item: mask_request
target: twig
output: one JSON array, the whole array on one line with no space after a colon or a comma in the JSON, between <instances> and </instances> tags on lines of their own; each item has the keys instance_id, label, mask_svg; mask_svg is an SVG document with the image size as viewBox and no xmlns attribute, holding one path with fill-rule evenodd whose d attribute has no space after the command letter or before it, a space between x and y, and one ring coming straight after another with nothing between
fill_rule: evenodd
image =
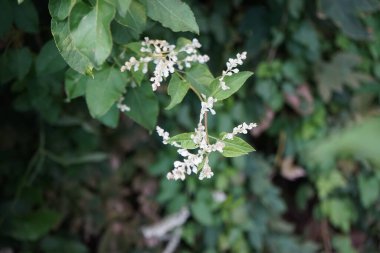
<instances>
[{"instance_id":1,"label":"twig","mask_svg":"<svg viewBox=\"0 0 380 253\"><path fill-rule=\"evenodd\" d=\"M175 252L175 251L179 244L182 233L182 229L180 228L176 228L172 235L172 236L165 249L163 252L164 253L171 253Z\"/></svg>"},{"instance_id":2,"label":"twig","mask_svg":"<svg viewBox=\"0 0 380 253\"><path fill-rule=\"evenodd\" d=\"M325 218L321 223L321 234L323 242L325 253L332 253L331 241L329 231L329 227L327 222Z\"/></svg>"},{"instance_id":3,"label":"twig","mask_svg":"<svg viewBox=\"0 0 380 253\"><path fill-rule=\"evenodd\" d=\"M286 141L286 137L287 137L285 132L283 131L281 131L279 138L279 142L277 152L275 158L275 164L277 164L280 168L281 166L281 159L284 153L285 149Z\"/></svg>"},{"instance_id":4,"label":"twig","mask_svg":"<svg viewBox=\"0 0 380 253\"><path fill-rule=\"evenodd\" d=\"M142 232L144 236L146 239L153 238L164 239L168 232L169 232L174 229L183 225L188 218L190 214L188 208L184 207L177 213L171 215L167 217L155 224L148 226L146 226L142 228Z\"/></svg>"}]
</instances>

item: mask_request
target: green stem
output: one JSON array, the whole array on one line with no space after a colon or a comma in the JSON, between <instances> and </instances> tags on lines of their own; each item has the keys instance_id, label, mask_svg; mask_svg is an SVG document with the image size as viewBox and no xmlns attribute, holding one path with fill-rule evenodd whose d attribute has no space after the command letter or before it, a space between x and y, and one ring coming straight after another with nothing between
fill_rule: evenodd
<instances>
[{"instance_id":1,"label":"green stem","mask_svg":"<svg viewBox=\"0 0 380 253\"><path fill-rule=\"evenodd\" d=\"M43 150L43 154L48 158L54 162L62 166L67 166L67 162L65 160L51 152L47 150Z\"/></svg>"},{"instance_id":2,"label":"green stem","mask_svg":"<svg viewBox=\"0 0 380 253\"><path fill-rule=\"evenodd\" d=\"M209 140L208 129L208 114L206 111L205 114L204 120L206 135L207 139L207 143L209 144Z\"/></svg>"},{"instance_id":3,"label":"green stem","mask_svg":"<svg viewBox=\"0 0 380 253\"><path fill-rule=\"evenodd\" d=\"M198 97L200 100L200 101L204 102L205 101L200 94L195 88L195 87L192 86L190 82L187 82L187 81L184 77L184 76L179 73L181 73L185 74L185 72L177 69L176 72L180 78L184 81L186 81L190 88Z\"/></svg>"}]
</instances>

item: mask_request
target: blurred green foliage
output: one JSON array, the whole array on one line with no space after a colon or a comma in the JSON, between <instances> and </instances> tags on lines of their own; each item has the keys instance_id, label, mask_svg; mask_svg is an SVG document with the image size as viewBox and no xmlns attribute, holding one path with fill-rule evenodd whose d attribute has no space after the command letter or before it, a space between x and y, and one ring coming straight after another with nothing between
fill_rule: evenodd
<instances>
[{"instance_id":1,"label":"blurred green foliage","mask_svg":"<svg viewBox=\"0 0 380 253\"><path fill-rule=\"evenodd\" d=\"M380 92L380 4L375 0L324 0L186 1L189 5L170 5L178 1L160 0L163 6L151 1L91 0L87 1L71 0L31 1L0 0L0 7L0 153L0 252L42 253L129 252L162 252L167 242L145 240L140 227L154 223L186 206L192 214L183 227L178 252L269 252L273 253L344 252L378 252L380 240L380 160L379 112ZM236 123L256 121L259 125L248 140L258 151L243 157L227 159L209 158L215 173L213 179L200 181L192 177L183 182L168 181L165 176L178 154L161 146L155 134L151 135L139 125L151 130L157 122L174 132L193 131L198 109L195 97L187 96L180 105L174 106L184 98L174 81L168 87L171 98L163 94L154 96L144 77L138 73L128 76L117 71L124 60L136 53L134 43L145 36L174 42L180 37L198 37L203 46L202 51L210 56L212 73L220 73L227 59L238 52L247 51L249 58L242 69L255 72L242 89L218 107L218 120L210 119L209 126L216 132L229 131ZM120 114L114 104L133 79L138 91L126 93L125 103L140 104L139 111ZM196 85L196 75L207 70L197 68L190 72ZM94 24L87 26L78 21L84 15ZM158 109L169 106L172 110ZM186 16L190 11L195 17Z\"/></svg>"}]
</instances>

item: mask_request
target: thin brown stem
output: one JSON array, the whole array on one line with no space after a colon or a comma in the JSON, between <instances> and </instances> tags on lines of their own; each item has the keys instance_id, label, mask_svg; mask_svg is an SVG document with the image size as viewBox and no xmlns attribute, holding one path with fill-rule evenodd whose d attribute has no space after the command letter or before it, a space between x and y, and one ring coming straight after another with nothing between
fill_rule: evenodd
<instances>
[{"instance_id":1,"label":"thin brown stem","mask_svg":"<svg viewBox=\"0 0 380 253\"><path fill-rule=\"evenodd\" d=\"M330 236L328 223L326 219L324 219L321 223L321 234L323 242L324 249L326 253L332 253L333 251L332 252L331 240Z\"/></svg>"},{"instance_id":2,"label":"thin brown stem","mask_svg":"<svg viewBox=\"0 0 380 253\"><path fill-rule=\"evenodd\" d=\"M206 110L204 117L205 130L206 132L207 142L209 145L209 141L208 128L208 114Z\"/></svg>"},{"instance_id":3,"label":"thin brown stem","mask_svg":"<svg viewBox=\"0 0 380 253\"><path fill-rule=\"evenodd\" d=\"M281 159L284 153L286 144L286 137L287 137L285 132L283 131L281 131L279 138L279 142L277 152L275 158L275 164L277 164L280 168L281 166Z\"/></svg>"}]
</instances>

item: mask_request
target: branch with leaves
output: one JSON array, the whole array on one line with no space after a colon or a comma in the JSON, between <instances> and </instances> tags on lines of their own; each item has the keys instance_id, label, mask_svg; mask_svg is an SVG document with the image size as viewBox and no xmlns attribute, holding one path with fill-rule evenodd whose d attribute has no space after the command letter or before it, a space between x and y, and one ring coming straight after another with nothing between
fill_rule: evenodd
<instances>
[{"instance_id":1,"label":"branch with leaves","mask_svg":"<svg viewBox=\"0 0 380 253\"><path fill-rule=\"evenodd\" d=\"M196 85L188 77L188 73L183 69L194 68L202 68L208 70L203 73L210 73L205 63L209 60L209 56L199 54L198 49L202 46L196 38L191 41L180 39L176 46L162 40L151 40L146 37L139 50L140 54L137 58L133 56L120 68L122 72L127 71L148 73L148 66L150 62L154 66L153 75L150 79L153 91L156 91L163 81L171 75L168 91L172 98L171 107L181 102L190 88L196 94L200 101L201 106L198 124L194 131L189 133L184 133L171 137L165 130L158 126L156 128L158 135L162 137L164 144L169 144L177 148L179 154L183 157L183 161L175 161L173 170L167 174L167 178L177 180L179 179L184 180L188 174L199 174L199 179L210 178L214 175L209 164L209 155L213 152L218 152L227 157L234 157L243 155L255 150L249 144L234 135L248 133L252 128L257 127L255 123L244 123L234 128L231 133L222 133L217 137L209 135L208 130L207 120L209 113L215 116L214 104L220 100L228 98L238 90L252 73L250 72L239 72L238 65L242 65L246 57L246 52L237 54L236 59L229 59L226 65L227 69L223 71L221 76L206 83L202 80L208 80L201 74L195 77L197 81Z\"/></svg>"}]
</instances>

